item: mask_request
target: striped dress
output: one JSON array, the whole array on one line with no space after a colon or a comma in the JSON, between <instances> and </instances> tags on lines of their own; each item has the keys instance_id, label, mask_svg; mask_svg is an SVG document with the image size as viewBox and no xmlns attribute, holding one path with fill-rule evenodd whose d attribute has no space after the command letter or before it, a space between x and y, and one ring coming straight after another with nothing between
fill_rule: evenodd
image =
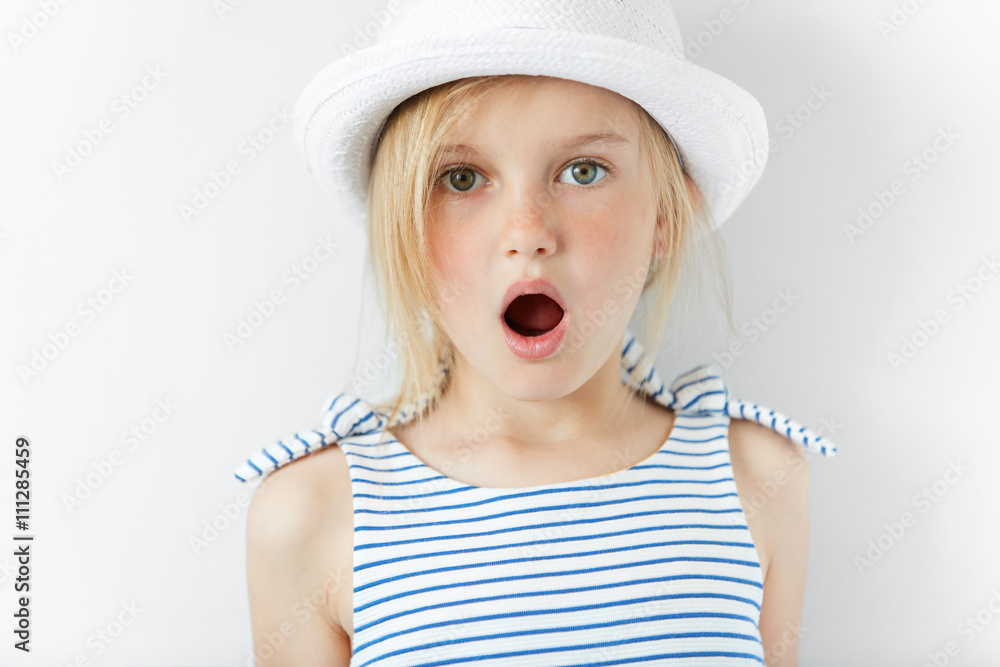
<instances>
[{"instance_id":1,"label":"striped dress","mask_svg":"<svg viewBox=\"0 0 1000 667\"><path fill-rule=\"evenodd\" d=\"M412 410L392 424L361 399L342 393L329 399L318 429L296 434L251 456L235 473L242 482L254 479L310 452L336 443L347 455L354 501L353 636L351 667L427 667L448 665L587 666L633 664L716 667L765 664L759 624L763 590L762 570L734 482L727 437L730 418L739 417L762 423L815 453L832 457L836 446L814 432L774 411L730 397L719 371L712 365L697 366L666 387L634 336L626 330L622 358L622 382L637 364L649 369L639 387L657 402L676 411L676 420L668 438L657 452L632 467L582 480L516 488L483 488L459 482L426 465L393 437L377 447L381 431L412 416Z\"/></svg>"}]
</instances>

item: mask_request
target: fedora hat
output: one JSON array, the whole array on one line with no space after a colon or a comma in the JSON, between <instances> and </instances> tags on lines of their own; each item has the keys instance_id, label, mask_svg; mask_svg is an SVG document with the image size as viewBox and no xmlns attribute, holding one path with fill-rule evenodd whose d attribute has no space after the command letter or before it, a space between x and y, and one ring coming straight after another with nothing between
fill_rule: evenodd
<instances>
[{"instance_id":1,"label":"fedora hat","mask_svg":"<svg viewBox=\"0 0 1000 667\"><path fill-rule=\"evenodd\" d=\"M655 119L673 141L686 173L695 181L716 226L727 220L759 181L769 155L767 123L758 100L732 81L689 61L673 11L668 0L392 0L392 15L370 46L348 52L318 72L303 91L293 111L294 135L310 172L359 224L366 225L368 185L379 131L395 107L414 94L443 83L472 76L513 74L540 75L572 80L608 89L639 104Z\"/></svg>"}]
</instances>

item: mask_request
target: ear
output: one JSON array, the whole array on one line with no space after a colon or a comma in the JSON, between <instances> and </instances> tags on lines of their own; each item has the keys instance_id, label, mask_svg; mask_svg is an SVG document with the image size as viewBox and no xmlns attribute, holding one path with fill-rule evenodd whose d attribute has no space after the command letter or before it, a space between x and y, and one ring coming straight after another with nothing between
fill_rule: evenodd
<instances>
[{"instance_id":1,"label":"ear","mask_svg":"<svg viewBox=\"0 0 1000 667\"><path fill-rule=\"evenodd\" d=\"M658 260L663 260L665 252L664 248L664 244L661 237L659 230L659 222L658 224L658 230L656 236L654 240L654 248L653 257Z\"/></svg>"},{"instance_id":2,"label":"ear","mask_svg":"<svg viewBox=\"0 0 1000 667\"><path fill-rule=\"evenodd\" d=\"M696 208L701 205L701 192L697 185L687 172L683 172L684 177L687 188L692 201Z\"/></svg>"},{"instance_id":3,"label":"ear","mask_svg":"<svg viewBox=\"0 0 1000 667\"><path fill-rule=\"evenodd\" d=\"M652 259L663 259L664 249L664 245L661 239L663 231L666 221L660 213L658 209L658 201L654 196L652 200L653 202L652 206L656 212L653 234L653 243L654 243Z\"/></svg>"},{"instance_id":4,"label":"ear","mask_svg":"<svg viewBox=\"0 0 1000 667\"><path fill-rule=\"evenodd\" d=\"M663 236L667 222L663 215L658 213L656 217L656 225L654 231L653 246L653 258L662 261L665 256L665 243Z\"/></svg>"}]
</instances>

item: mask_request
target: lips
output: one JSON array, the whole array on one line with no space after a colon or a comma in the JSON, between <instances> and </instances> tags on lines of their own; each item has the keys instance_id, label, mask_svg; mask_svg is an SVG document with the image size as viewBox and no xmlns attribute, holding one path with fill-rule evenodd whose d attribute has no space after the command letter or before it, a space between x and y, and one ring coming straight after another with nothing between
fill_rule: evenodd
<instances>
[{"instance_id":1,"label":"lips","mask_svg":"<svg viewBox=\"0 0 1000 667\"><path fill-rule=\"evenodd\" d=\"M513 354L525 361L540 363L558 353L569 328L570 313L566 310L565 301L556 287L543 278L529 281L519 281L510 286L504 296L498 319L507 345Z\"/></svg>"},{"instance_id":2,"label":"lips","mask_svg":"<svg viewBox=\"0 0 1000 667\"><path fill-rule=\"evenodd\" d=\"M500 312L500 319L516 333L526 337L540 336L554 329L563 318L566 309L564 300L558 289L551 283L542 278L529 281L519 281L511 285L505 294Z\"/></svg>"},{"instance_id":3,"label":"lips","mask_svg":"<svg viewBox=\"0 0 1000 667\"><path fill-rule=\"evenodd\" d=\"M516 332L527 337L539 336L555 328L563 317L564 311L549 297L539 294L529 294L516 297L505 313L505 322Z\"/></svg>"}]
</instances>

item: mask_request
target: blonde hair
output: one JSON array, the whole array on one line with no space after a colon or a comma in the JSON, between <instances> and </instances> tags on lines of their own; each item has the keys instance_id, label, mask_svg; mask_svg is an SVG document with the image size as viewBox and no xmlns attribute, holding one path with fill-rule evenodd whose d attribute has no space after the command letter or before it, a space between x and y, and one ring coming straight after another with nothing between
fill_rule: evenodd
<instances>
[{"instance_id":1,"label":"blonde hair","mask_svg":"<svg viewBox=\"0 0 1000 667\"><path fill-rule=\"evenodd\" d=\"M388 413L390 426L403 406L422 398L427 406L414 417L419 419L431 413L448 386L448 376L439 375L439 363L453 360L453 345L440 324L426 236L430 192L441 164L443 140L465 112L489 91L538 79L527 75L500 75L467 78L442 84L414 95L397 106L383 125L372 168L368 194L369 258L384 315L386 340L392 341L400 352L401 389L395 399L379 404L376 409ZM681 168L666 132L641 106L624 97L637 119L642 155L646 158L657 200L657 225L650 235L659 238L665 252L647 278L636 310L644 309L644 325L635 337L651 356L658 350L677 287L683 276L697 273L721 279L715 295L725 314L730 332L734 330L731 311L731 281L722 240L705 210L698 188ZM642 392L631 387L632 397ZM634 377L636 386L644 378Z\"/></svg>"}]
</instances>

